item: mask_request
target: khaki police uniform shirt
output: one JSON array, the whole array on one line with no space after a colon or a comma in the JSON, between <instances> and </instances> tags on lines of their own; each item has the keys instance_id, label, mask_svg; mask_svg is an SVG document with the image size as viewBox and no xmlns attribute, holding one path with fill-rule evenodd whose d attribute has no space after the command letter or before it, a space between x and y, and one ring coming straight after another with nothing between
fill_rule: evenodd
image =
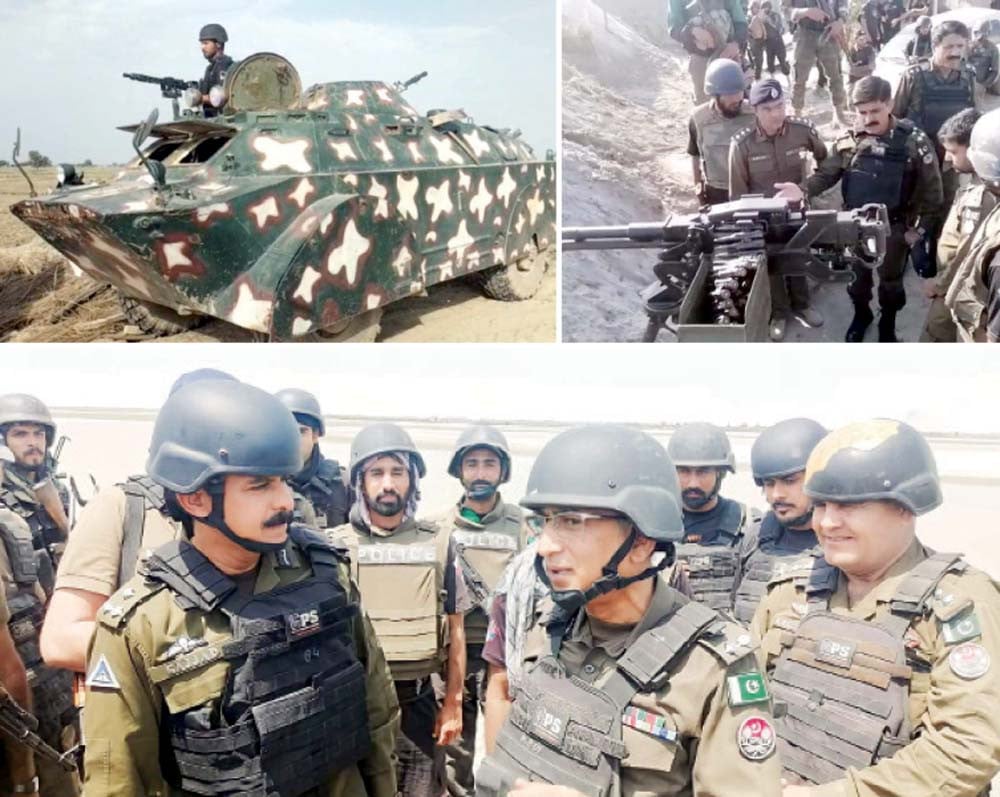
<instances>
[{"instance_id":1,"label":"khaki police uniform shirt","mask_svg":"<svg viewBox=\"0 0 1000 797\"><path fill-rule=\"evenodd\" d=\"M943 296L948 289L956 272L956 268L968 251L975 231L981 222L997 204L997 197L977 178L973 178L969 183L959 189L938 239L937 251L938 273L934 279L939 293Z\"/></svg>"},{"instance_id":2,"label":"khaki police uniform shirt","mask_svg":"<svg viewBox=\"0 0 1000 797\"><path fill-rule=\"evenodd\" d=\"M849 770L844 779L810 789L814 797L904 797L972 797L984 790L1000 766L1000 680L996 669L1000 664L1000 586L983 573L970 567L964 573L948 573L942 578L931 604L932 614L913 622L905 638L909 663L914 669L909 705L914 740L892 757L859 771ZM750 628L755 639L761 641L760 653L769 672L778 658L782 631L793 631L807 608L803 584L791 580L773 584L759 607ZM888 570L882 582L852 607L848 598L846 578L842 575L830 602L830 612L871 622L890 613L888 604L909 572L930 554L916 539L900 559ZM987 670L979 677L963 678L952 668L949 657L958 644L968 641L978 646L990 656ZM941 617L955 616L963 606L978 619L978 632L954 643L945 642Z\"/></svg>"},{"instance_id":3,"label":"khaki police uniform shirt","mask_svg":"<svg viewBox=\"0 0 1000 797\"><path fill-rule=\"evenodd\" d=\"M124 528L126 495L120 486L112 486L99 491L83 508L68 538L56 578L56 589L65 588L82 590L109 597L117 588ZM147 509L144 519L140 559L150 551L181 536L183 532L179 523L170 520L157 509Z\"/></svg>"},{"instance_id":4,"label":"khaki police uniform shirt","mask_svg":"<svg viewBox=\"0 0 1000 797\"><path fill-rule=\"evenodd\" d=\"M667 684L657 692L636 694L629 705L655 718L663 718L668 729L678 734L673 742L624 724L622 738L628 752L621 765L621 797L683 796L716 797L780 795L780 767L775 750L763 760L753 761L741 754L738 740L741 724L750 717L761 717L774 729L769 702L730 706L728 676L758 671L749 634L735 623L726 623L725 638L699 641L678 657ZM558 659L570 674L600 687L611 676L615 662L639 636L662 622L680 606L684 599L668 585L662 574L656 579L652 602L640 622L633 626L613 626L594 620L581 611L563 643ZM525 669L530 663L550 654L549 638L543 626L535 625L525 641ZM545 597L542 605L551 607L551 600Z\"/></svg>"},{"instance_id":5,"label":"khaki police uniform shirt","mask_svg":"<svg viewBox=\"0 0 1000 797\"><path fill-rule=\"evenodd\" d=\"M150 680L150 669L165 660L168 649L181 637L202 638L210 645L232 639L228 617L218 608L208 613L201 609L181 610L171 590L164 588L152 593L140 572L112 597L100 611L88 658L88 674L102 658L118 684L115 688L88 687L84 717L86 796L103 797L109 795L154 797L181 793L166 786L160 766L160 749L169 749L169 741L161 738L163 708L168 702L180 710L220 701L229 673L229 663L220 659L202 668L156 684ZM334 774L329 780L328 797L367 795L374 797L396 797L393 753L399 720L399 707L386 662L363 609L353 624L356 651L365 669L368 719L372 742L371 754L354 766ZM312 573L299 550L288 548L293 567L280 566L274 553L262 556L253 589L256 595L310 578ZM356 601L358 593L343 566L341 582Z\"/></svg>"},{"instance_id":6,"label":"khaki police uniform shirt","mask_svg":"<svg viewBox=\"0 0 1000 797\"><path fill-rule=\"evenodd\" d=\"M941 173L933 145L928 136L915 126L905 142L908 159L907 168L913 170L915 181L909 197L904 197L906 221L911 227L919 222L925 228L942 211L943 193ZM880 137L858 133L852 131L837 139L830 154L820 165L816 172L806 180L806 192L809 197L814 197L831 188L839 182L851 165L857 153L863 148L874 148L886 145L893 133L897 120L892 118L889 130Z\"/></svg>"},{"instance_id":7,"label":"khaki police uniform shirt","mask_svg":"<svg viewBox=\"0 0 1000 797\"><path fill-rule=\"evenodd\" d=\"M729 193L731 201L747 194L762 194L769 198L775 194L774 184L780 182L795 183L804 189L808 166L808 156L812 156L817 166L827 158L828 150L815 127L810 121L796 117L789 117L777 135L769 137L756 125L740 132L733 138L729 153Z\"/></svg>"}]
</instances>

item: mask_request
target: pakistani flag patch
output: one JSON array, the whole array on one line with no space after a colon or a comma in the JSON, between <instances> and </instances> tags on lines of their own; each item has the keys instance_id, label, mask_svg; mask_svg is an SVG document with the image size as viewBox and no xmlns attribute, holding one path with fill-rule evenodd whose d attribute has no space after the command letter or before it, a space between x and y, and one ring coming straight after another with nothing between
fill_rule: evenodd
<instances>
[{"instance_id":1,"label":"pakistani flag patch","mask_svg":"<svg viewBox=\"0 0 1000 797\"><path fill-rule=\"evenodd\" d=\"M624 710L622 721L624 725L670 742L675 742L677 738L677 731L667 725L666 717L653 714L630 705Z\"/></svg>"},{"instance_id":2,"label":"pakistani flag patch","mask_svg":"<svg viewBox=\"0 0 1000 797\"><path fill-rule=\"evenodd\" d=\"M769 701L769 696L764 679L761 673L755 672L749 672L728 677L727 680L729 705L734 707Z\"/></svg>"}]
</instances>

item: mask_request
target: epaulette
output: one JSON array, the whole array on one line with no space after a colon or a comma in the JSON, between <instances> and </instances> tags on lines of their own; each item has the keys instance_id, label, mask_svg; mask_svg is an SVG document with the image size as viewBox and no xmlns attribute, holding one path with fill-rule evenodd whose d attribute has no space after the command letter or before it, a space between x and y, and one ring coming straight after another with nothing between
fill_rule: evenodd
<instances>
[{"instance_id":1,"label":"epaulette","mask_svg":"<svg viewBox=\"0 0 1000 797\"><path fill-rule=\"evenodd\" d=\"M753 652L756 648L748 631L741 626L733 622L725 620L720 617L719 621L708 628L698 639L699 644L714 654L727 668Z\"/></svg>"},{"instance_id":2,"label":"epaulette","mask_svg":"<svg viewBox=\"0 0 1000 797\"><path fill-rule=\"evenodd\" d=\"M932 66L929 60L922 59L917 62L908 66L906 69L906 74L917 74L923 71L931 71Z\"/></svg>"},{"instance_id":3,"label":"epaulette","mask_svg":"<svg viewBox=\"0 0 1000 797\"><path fill-rule=\"evenodd\" d=\"M143 579L135 577L111 596L97 612L97 621L112 629L118 629L125 625L136 608L167 586L162 582Z\"/></svg>"},{"instance_id":4,"label":"epaulette","mask_svg":"<svg viewBox=\"0 0 1000 797\"><path fill-rule=\"evenodd\" d=\"M441 530L441 526L437 520L431 519L422 519L415 522L416 528L421 531L433 533L437 533Z\"/></svg>"},{"instance_id":5,"label":"epaulette","mask_svg":"<svg viewBox=\"0 0 1000 797\"><path fill-rule=\"evenodd\" d=\"M732 141L737 144L741 143L744 140L749 136L753 129L753 128L748 127L739 131L733 136Z\"/></svg>"},{"instance_id":6,"label":"epaulette","mask_svg":"<svg viewBox=\"0 0 1000 797\"><path fill-rule=\"evenodd\" d=\"M335 557L344 561L349 561L348 549L342 540L330 536L322 532L297 524L292 524L289 528L289 536L295 544L311 555L313 550L317 550L328 553L332 553Z\"/></svg>"},{"instance_id":7,"label":"epaulette","mask_svg":"<svg viewBox=\"0 0 1000 797\"><path fill-rule=\"evenodd\" d=\"M794 124L805 126L812 132L818 136L819 132L812 121L803 117L793 116L787 117L787 121Z\"/></svg>"},{"instance_id":8,"label":"epaulette","mask_svg":"<svg viewBox=\"0 0 1000 797\"><path fill-rule=\"evenodd\" d=\"M856 145L856 141L854 137L851 133L846 133L834 141L834 150L837 152L846 152L855 149Z\"/></svg>"}]
</instances>

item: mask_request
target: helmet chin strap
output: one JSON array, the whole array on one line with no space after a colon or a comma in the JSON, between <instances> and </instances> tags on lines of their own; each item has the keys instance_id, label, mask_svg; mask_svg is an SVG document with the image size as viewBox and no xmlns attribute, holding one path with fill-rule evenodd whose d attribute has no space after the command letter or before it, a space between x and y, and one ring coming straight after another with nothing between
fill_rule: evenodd
<instances>
[{"instance_id":1,"label":"helmet chin strap","mask_svg":"<svg viewBox=\"0 0 1000 797\"><path fill-rule=\"evenodd\" d=\"M806 513L791 519L783 524L786 528L790 528L794 529L805 526L811 526L811 521L813 514L813 509L810 505L810 509Z\"/></svg>"},{"instance_id":2,"label":"helmet chin strap","mask_svg":"<svg viewBox=\"0 0 1000 797\"><path fill-rule=\"evenodd\" d=\"M266 542L248 539L237 534L229 527L224 518L224 482L220 482L207 484L205 488L209 496L212 504L210 513L205 518L198 518L201 522L219 531L229 540L248 551L259 554L265 554L283 549L287 541L277 542Z\"/></svg>"},{"instance_id":3,"label":"helmet chin strap","mask_svg":"<svg viewBox=\"0 0 1000 797\"><path fill-rule=\"evenodd\" d=\"M468 498L478 501L488 500L496 494L499 488L499 483L495 484L484 480L475 480L466 486L466 494Z\"/></svg>"},{"instance_id":4,"label":"helmet chin strap","mask_svg":"<svg viewBox=\"0 0 1000 797\"><path fill-rule=\"evenodd\" d=\"M694 510L700 509L709 503L719 494L723 477L723 473L717 469L715 483L711 492L706 495L704 499L687 500L682 497L682 503L686 506Z\"/></svg>"},{"instance_id":5,"label":"helmet chin strap","mask_svg":"<svg viewBox=\"0 0 1000 797\"><path fill-rule=\"evenodd\" d=\"M618 567L631 549L638 535L637 531L633 525L629 535L602 569L602 575L587 590L557 590L553 588L547 574L542 557L537 554L534 562L536 574L541 581L549 590L556 608L549 626L554 656L558 653L565 632L572 618L578 610L599 596L624 588L634 583L654 576L672 563L674 557L668 553L660 562L633 576L625 577L618 574Z\"/></svg>"}]
</instances>

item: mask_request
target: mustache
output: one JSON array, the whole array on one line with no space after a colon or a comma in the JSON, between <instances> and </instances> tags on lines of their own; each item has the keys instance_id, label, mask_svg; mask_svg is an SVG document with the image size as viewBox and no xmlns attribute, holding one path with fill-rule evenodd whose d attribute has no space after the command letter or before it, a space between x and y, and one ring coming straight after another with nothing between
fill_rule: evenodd
<instances>
[{"instance_id":1,"label":"mustache","mask_svg":"<svg viewBox=\"0 0 1000 797\"><path fill-rule=\"evenodd\" d=\"M292 511L283 510L276 513L268 519L264 521L263 526L267 528L275 527L289 524L294 520L294 515Z\"/></svg>"},{"instance_id":2,"label":"mustache","mask_svg":"<svg viewBox=\"0 0 1000 797\"><path fill-rule=\"evenodd\" d=\"M682 491L682 497L689 497L702 498L707 497L707 493L699 488L690 488Z\"/></svg>"},{"instance_id":3,"label":"mustache","mask_svg":"<svg viewBox=\"0 0 1000 797\"><path fill-rule=\"evenodd\" d=\"M402 496L398 492L394 490L387 490L389 491L384 491L378 494L375 499L377 502L381 502L385 499L394 498L398 500L402 500Z\"/></svg>"}]
</instances>

